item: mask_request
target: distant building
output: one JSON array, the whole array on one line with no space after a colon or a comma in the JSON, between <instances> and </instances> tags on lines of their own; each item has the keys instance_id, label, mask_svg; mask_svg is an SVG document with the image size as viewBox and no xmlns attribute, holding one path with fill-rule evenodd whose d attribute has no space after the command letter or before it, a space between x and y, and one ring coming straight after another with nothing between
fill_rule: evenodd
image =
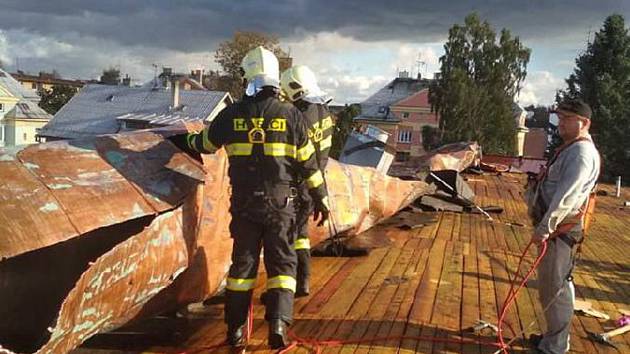
<instances>
[{"instance_id":1,"label":"distant building","mask_svg":"<svg viewBox=\"0 0 630 354\"><path fill-rule=\"evenodd\" d=\"M177 82L180 90L188 91L193 90L207 90L202 84L205 74L203 69L193 70L190 75L186 74L178 73L173 73L172 69L168 67L163 67L162 73L158 76L158 80L152 83L157 84L162 87L169 87L173 82Z\"/></svg>"},{"instance_id":2,"label":"distant building","mask_svg":"<svg viewBox=\"0 0 630 354\"><path fill-rule=\"evenodd\" d=\"M21 84L23 88L37 92L43 90L50 90L54 86L60 86L71 87L77 90L84 86L85 82L80 80L70 80L57 77L51 73L41 72L37 75L33 75L27 74L22 71L18 71L17 73L12 73L13 78L17 80Z\"/></svg>"},{"instance_id":3,"label":"distant building","mask_svg":"<svg viewBox=\"0 0 630 354\"><path fill-rule=\"evenodd\" d=\"M200 121L209 122L225 107L233 102L228 92L201 90L182 90L179 85L163 87L158 83L153 81L141 87L116 86L95 84L88 84L64 106L57 112L52 120L38 132L42 140L72 139L107 134L117 133L121 131L163 126L189 121Z\"/></svg>"},{"instance_id":4,"label":"distant building","mask_svg":"<svg viewBox=\"0 0 630 354\"><path fill-rule=\"evenodd\" d=\"M406 161L411 157L422 156L425 152L422 146L422 127L426 125L437 126L439 120L437 114L432 112L428 99L428 88L431 81L427 79L415 78L410 78L408 72L401 72L398 77L361 103L361 114L353 119L360 124L360 129L364 131L369 124L378 127L390 135L389 143L396 151L396 162Z\"/></svg>"},{"instance_id":5,"label":"distant building","mask_svg":"<svg viewBox=\"0 0 630 354\"><path fill-rule=\"evenodd\" d=\"M0 69L0 146L12 146L36 143L36 131L47 123L53 117L38 106L39 96L31 90L26 89L8 73Z\"/></svg>"}]
</instances>

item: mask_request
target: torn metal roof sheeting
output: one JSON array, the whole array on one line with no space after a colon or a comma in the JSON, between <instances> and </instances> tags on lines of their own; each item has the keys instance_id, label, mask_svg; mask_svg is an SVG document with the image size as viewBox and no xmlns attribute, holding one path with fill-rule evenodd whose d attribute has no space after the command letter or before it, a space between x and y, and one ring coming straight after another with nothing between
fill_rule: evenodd
<instances>
[{"instance_id":1,"label":"torn metal roof sheeting","mask_svg":"<svg viewBox=\"0 0 630 354\"><path fill-rule=\"evenodd\" d=\"M30 147L18 153L16 158L6 154L3 163L11 168L1 170L13 186L24 180L19 188L3 189L0 220L17 218L23 230L14 223L2 230L3 234L17 235L3 242L0 249L5 258L0 263L0 302L9 305L0 307L0 343L11 350L44 353L61 353L68 352L96 333L111 330L129 321L205 299L217 292L229 266L232 243L229 234L230 185L227 175L227 157L222 149L216 155L203 155L204 169L163 137L174 133L170 127L148 131L99 137L93 143L55 142ZM328 188L332 207L332 217L339 232L359 233L391 215L424 192L427 184L417 181L404 181L386 176L371 168L345 165L331 160L327 169ZM330 236L328 227L315 228L311 223L313 244ZM38 209L53 201L60 207L49 216L51 220L44 219ZM26 198L24 193L38 189L43 192L36 198ZM25 213L18 215L4 204L19 205ZM41 232L28 234L26 230L39 227ZM65 184L71 187L53 188L56 184ZM136 203L142 212L133 213Z\"/></svg>"},{"instance_id":2,"label":"torn metal roof sheeting","mask_svg":"<svg viewBox=\"0 0 630 354\"><path fill-rule=\"evenodd\" d=\"M0 234L8 236L0 238L0 258L10 257L35 249L51 245L105 226L111 225L176 207L188 194L191 186L203 181L204 173L202 167L159 135L147 131L117 136L105 136L92 140L60 141L30 146L18 152L16 157L0 152L0 171L2 190L0 208Z\"/></svg>"}]
</instances>

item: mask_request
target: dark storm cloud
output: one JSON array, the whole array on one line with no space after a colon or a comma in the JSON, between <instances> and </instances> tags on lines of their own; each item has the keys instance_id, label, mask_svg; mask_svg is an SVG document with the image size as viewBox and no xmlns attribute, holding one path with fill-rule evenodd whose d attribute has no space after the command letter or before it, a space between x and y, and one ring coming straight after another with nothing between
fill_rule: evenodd
<instances>
[{"instance_id":1,"label":"dark storm cloud","mask_svg":"<svg viewBox=\"0 0 630 354\"><path fill-rule=\"evenodd\" d=\"M397 39L419 42L444 39L451 24L459 22L471 11L476 11L496 27L508 27L516 34L528 40L544 39L553 36L569 36L588 32L589 27L596 31L606 16L614 11L630 16L630 1L618 0L595 1L591 0L565 1L528 0L460 1L403 1L393 0L369 1L295 0L273 1L196 1L52 0L0 0L0 30L20 29L42 35L63 38L70 33L110 40L125 46L136 45L186 51L210 50L237 30L252 30L274 33L284 38L295 38L305 33L335 31L365 41Z\"/></svg>"}]
</instances>

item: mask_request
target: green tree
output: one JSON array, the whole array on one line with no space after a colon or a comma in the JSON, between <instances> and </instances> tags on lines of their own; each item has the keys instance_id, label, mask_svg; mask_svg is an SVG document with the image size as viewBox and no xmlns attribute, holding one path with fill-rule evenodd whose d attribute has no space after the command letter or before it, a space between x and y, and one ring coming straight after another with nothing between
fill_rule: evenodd
<instances>
[{"instance_id":1,"label":"green tree","mask_svg":"<svg viewBox=\"0 0 630 354\"><path fill-rule=\"evenodd\" d=\"M591 132L602 156L604 175L608 178L621 175L627 182L630 178L630 138L630 71L630 36L626 28L623 16L614 13L605 20L602 28L596 33L593 41L587 45L587 50L576 59L576 68L566 81L568 88L557 96L557 102L566 97L573 98L580 98L589 104L593 110Z\"/></svg>"},{"instance_id":2,"label":"green tree","mask_svg":"<svg viewBox=\"0 0 630 354\"><path fill-rule=\"evenodd\" d=\"M361 113L361 108L359 104L346 105L341 112L337 114L337 118L332 137L332 146L329 155L334 158L338 159L347 139L348 135L358 126L352 119Z\"/></svg>"},{"instance_id":3,"label":"green tree","mask_svg":"<svg viewBox=\"0 0 630 354\"><path fill-rule=\"evenodd\" d=\"M281 71L291 66L291 60L288 55L280 47L279 39L276 36L257 32L237 31L232 39L222 42L219 46L215 53L215 62L219 64L222 70L221 75L210 83L211 89L215 90L228 91L235 99L239 99L243 95L244 89L242 83L242 77L240 71L240 66L243 58L248 51L258 46L262 46L272 51L279 59Z\"/></svg>"},{"instance_id":4,"label":"green tree","mask_svg":"<svg viewBox=\"0 0 630 354\"><path fill-rule=\"evenodd\" d=\"M475 12L466 17L463 25L455 24L449 31L449 38L444 47L445 53L440 59L441 71L430 87L430 101L432 108L441 117L439 125L442 143L475 140L484 147L484 151L498 153L513 153L516 125L512 110L513 100L526 76L526 68L530 55L530 50L522 45L518 37L513 37L508 29L503 29L498 37L493 29L487 21L482 22Z\"/></svg>"},{"instance_id":5,"label":"green tree","mask_svg":"<svg viewBox=\"0 0 630 354\"><path fill-rule=\"evenodd\" d=\"M59 86L55 85L50 89L44 89L39 91L40 99L39 106L47 112L54 115L63 106L77 93L77 89L67 86Z\"/></svg>"},{"instance_id":6,"label":"green tree","mask_svg":"<svg viewBox=\"0 0 630 354\"><path fill-rule=\"evenodd\" d=\"M439 128L428 125L424 125L421 130L422 138L422 145L424 150L427 151L433 150L441 145Z\"/></svg>"},{"instance_id":7,"label":"green tree","mask_svg":"<svg viewBox=\"0 0 630 354\"><path fill-rule=\"evenodd\" d=\"M119 85L120 83L120 70L114 67L110 67L110 68L103 70L102 74L100 78L100 83L107 85Z\"/></svg>"}]
</instances>

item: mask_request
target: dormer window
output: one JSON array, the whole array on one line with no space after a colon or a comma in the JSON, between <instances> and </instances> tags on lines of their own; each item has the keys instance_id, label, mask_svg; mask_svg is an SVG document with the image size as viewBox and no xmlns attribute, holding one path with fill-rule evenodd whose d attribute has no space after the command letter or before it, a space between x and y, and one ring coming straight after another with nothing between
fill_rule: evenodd
<instances>
[{"instance_id":1,"label":"dormer window","mask_svg":"<svg viewBox=\"0 0 630 354\"><path fill-rule=\"evenodd\" d=\"M387 109L387 107L385 106L380 106L378 110L378 113L386 113Z\"/></svg>"},{"instance_id":2,"label":"dormer window","mask_svg":"<svg viewBox=\"0 0 630 354\"><path fill-rule=\"evenodd\" d=\"M113 94L108 96L107 95L106 101L111 102L113 102L115 96Z\"/></svg>"}]
</instances>

